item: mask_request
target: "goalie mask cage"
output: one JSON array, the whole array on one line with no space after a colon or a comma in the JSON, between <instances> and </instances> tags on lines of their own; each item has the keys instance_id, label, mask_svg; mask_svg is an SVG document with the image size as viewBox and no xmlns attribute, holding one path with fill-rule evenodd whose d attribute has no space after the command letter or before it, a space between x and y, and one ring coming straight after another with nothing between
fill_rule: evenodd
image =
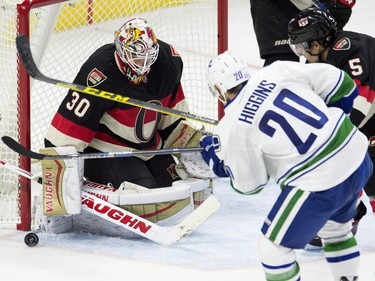
<instances>
[{"instance_id":1,"label":"goalie mask cage","mask_svg":"<svg viewBox=\"0 0 375 281\"><path fill-rule=\"evenodd\" d=\"M184 69L182 83L189 105L191 113L215 119L221 117L222 113L216 100L209 94L206 79L206 68L210 57L227 50L227 20L228 0L89 0L72 1L58 0L3 0L0 4L0 62L1 80L0 135L13 137L23 145L37 151L43 146L43 139L51 120L67 90L53 85L30 79L25 70L18 60L15 39L18 34L25 34L29 36L32 53L39 68L45 75L65 81L72 82L81 65L93 51L104 44L114 42L114 32L130 17L139 16L146 19L154 31L158 38L173 45L180 54L184 62ZM20 230L29 230L31 222L31 181L7 170L0 165L0 228L16 228ZM12 151L0 142L0 160L28 171L38 170L38 164L31 164L30 160Z\"/></svg>"}]
</instances>

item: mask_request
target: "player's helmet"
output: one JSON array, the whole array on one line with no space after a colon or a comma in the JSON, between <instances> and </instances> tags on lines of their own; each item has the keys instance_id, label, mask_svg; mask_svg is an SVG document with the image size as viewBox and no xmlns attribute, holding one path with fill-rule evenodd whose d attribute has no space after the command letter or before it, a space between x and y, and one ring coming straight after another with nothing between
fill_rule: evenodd
<instances>
[{"instance_id":1,"label":"player's helmet","mask_svg":"<svg viewBox=\"0 0 375 281\"><path fill-rule=\"evenodd\" d=\"M316 7L312 7L301 11L298 13L296 17L291 20L288 25L288 29L289 43L294 51L295 51L298 56L302 54L293 48L293 45L302 44L305 50L307 51L312 41L317 41L324 47L330 45L334 38L337 32L337 25L335 20L331 14L327 11Z\"/></svg>"},{"instance_id":2,"label":"player's helmet","mask_svg":"<svg viewBox=\"0 0 375 281\"><path fill-rule=\"evenodd\" d=\"M120 29L115 31L115 40L114 40L117 53L125 64L129 66L133 71L139 75L143 75L149 71L151 66L157 59L159 51L159 47L156 36L145 20L140 18L134 18L127 21Z\"/></svg>"},{"instance_id":3,"label":"player's helmet","mask_svg":"<svg viewBox=\"0 0 375 281\"><path fill-rule=\"evenodd\" d=\"M227 91L249 80L250 76L247 64L240 58L234 54L228 51L227 51L219 55L209 61L208 68L207 76L208 84L209 89L213 96L217 98L225 105L227 101L225 94Z\"/></svg>"}]
</instances>

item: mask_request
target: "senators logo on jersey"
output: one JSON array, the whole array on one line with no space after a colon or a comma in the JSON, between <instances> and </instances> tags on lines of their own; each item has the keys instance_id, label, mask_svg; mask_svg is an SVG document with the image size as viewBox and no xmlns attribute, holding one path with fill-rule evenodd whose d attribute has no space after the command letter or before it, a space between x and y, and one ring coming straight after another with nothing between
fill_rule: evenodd
<instances>
[{"instance_id":1,"label":"senators logo on jersey","mask_svg":"<svg viewBox=\"0 0 375 281\"><path fill-rule=\"evenodd\" d=\"M107 78L103 73L96 68L94 68L89 74L87 78L87 79L86 83L88 87L94 87L105 81Z\"/></svg>"},{"instance_id":2,"label":"senators logo on jersey","mask_svg":"<svg viewBox=\"0 0 375 281\"><path fill-rule=\"evenodd\" d=\"M341 39L334 45L333 49L337 51L344 50L349 50L351 46L351 42L350 42L349 38L345 37Z\"/></svg>"}]
</instances>

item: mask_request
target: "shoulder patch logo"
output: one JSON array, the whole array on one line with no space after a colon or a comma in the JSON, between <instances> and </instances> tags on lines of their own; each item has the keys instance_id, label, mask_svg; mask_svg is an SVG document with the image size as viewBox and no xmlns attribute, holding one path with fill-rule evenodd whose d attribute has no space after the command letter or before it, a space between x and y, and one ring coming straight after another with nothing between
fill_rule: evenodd
<instances>
[{"instance_id":1,"label":"shoulder patch logo","mask_svg":"<svg viewBox=\"0 0 375 281\"><path fill-rule=\"evenodd\" d=\"M172 56L179 57L180 57L180 55L175 49L172 45L169 45L171 50Z\"/></svg>"},{"instance_id":2,"label":"shoulder patch logo","mask_svg":"<svg viewBox=\"0 0 375 281\"><path fill-rule=\"evenodd\" d=\"M333 46L333 49L337 51L344 50L349 50L351 46L351 42L350 42L349 38L345 37L341 39Z\"/></svg>"},{"instance_id":3,"label":"shoulder patch logo","mask_svg":"<svg viewBox=\"0 0 375 281\"><path fill-rule=\"evenodd\" d=\"M107 78L103 73L96 68L94 68L89 74L87 78L87 86L92 87L96 86L105 81Z\"/></svg>"}]
</instances>

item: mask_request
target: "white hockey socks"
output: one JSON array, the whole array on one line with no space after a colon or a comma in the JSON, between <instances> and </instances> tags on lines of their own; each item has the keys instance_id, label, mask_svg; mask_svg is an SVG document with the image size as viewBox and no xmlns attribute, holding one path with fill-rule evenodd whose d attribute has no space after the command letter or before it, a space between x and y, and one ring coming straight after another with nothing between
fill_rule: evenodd
<instances>
[{"instance_id":1,"label":"white hockey socks","mask_svg":"<svg viewBox=\"0 0 375 281\"><path fill-rule=\"evenodd\" d=\"M358 273L360 262L360 251L356 240L351 231L351 222L343 223L343 224L332 221L328 221L318 233L322 240L324 253L327 261L335 280L341 280L342 277L353 277L358 275Z\"/></svg>"},{"instance_id":2,"label":"white hockey socks","mask_svg":"<svg viewBox=\"0 0 375 281\"><path fill-rule=\"evenodd\" d=\"M284 247L275 244L263 235L261 235L258 240L258 250L260 258L265 274L266 280L294 281L300 280L300 268L297 262L294 250Z\"/></svg>"}]
</instances>

